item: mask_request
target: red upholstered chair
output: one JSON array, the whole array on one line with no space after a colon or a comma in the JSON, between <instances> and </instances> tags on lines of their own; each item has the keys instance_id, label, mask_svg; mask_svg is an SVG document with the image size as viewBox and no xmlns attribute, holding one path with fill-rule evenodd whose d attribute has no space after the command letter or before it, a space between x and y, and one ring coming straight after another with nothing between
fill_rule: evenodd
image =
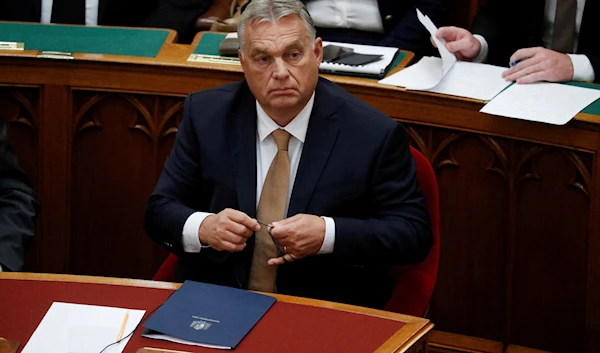
<instances>
[{"instance_id":1,"label":"red upholstered chair","mask_svg":"<svg viewBox=\"0 0 600 353\"><path fill-rule=\"evenodd\" d=\"M430 215L434 244L427 258L422 263L411 265L397 266L393 270L396 281L396 285L391 298L384 309L414 316L423 316L427 309L436 281L439 260L440 238L440 223L439 202L437 181L432 166L420 152L411 147L411 151L416 163L418 180L426 200ZM171 253L152 279L162 281L174 281L175 266L178 257Z\"/></svg>"},{"instance_id":2,"label":"red upholstered chair","mask_svg":"<svg viewBox=\"0 0 600 353\"><path fill-rule=\"evenodd\" d=\"M433 169L426 157L411 146L410 149L415 161L417 170L417 177L426 201L429 213L434 241L433 245L427 258L422 262L417 264L398 266L393 269L396 284L391 298L385 306L385 310L416 316L423 316L426 312L435 286L438 269L440 246L440 220L438 187L436 177Z\"/></svg>"},{"instance_id":3,"label":"red upholstered chair","mask_svg":"<svg viewBox=\"0 0 600 353\"><path fill-rule=\"evenodd\" d=\"M177 256L171 253L158 270L153 277L152 280L157 281L164 281L171 282L175 281L175 268L178 258Z\"/></svg>"}]
</instances>

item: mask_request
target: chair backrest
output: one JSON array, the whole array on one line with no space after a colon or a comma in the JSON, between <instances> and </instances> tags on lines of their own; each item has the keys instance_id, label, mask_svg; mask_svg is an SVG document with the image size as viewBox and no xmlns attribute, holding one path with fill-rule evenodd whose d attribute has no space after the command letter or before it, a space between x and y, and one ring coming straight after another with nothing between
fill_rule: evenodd
<instances>
[{"instance_id":1,"label":"chair backrest","mask_svg":"<svg viewBox=\"0 0 600 353\"><path fill-rule=\"evenodd\" d=\"M427 309L435 286L439 262L440 244L440 218L438 185L434 170L425 156L411 146L410 149L416 164L416 171L418 180L427 204L434 242L429 254L425 260L418 264L398 266L392 269L396 284L391 298L385 306L385 310L416 316L423 316Z\"/></svg>"},{"instance_id":2,"label":"chair backrest","mask_svg":"<svg viewBox=\"0 0 600 353\"><path fill-rule=\"evenodd\" d=\"M439 261L440 243L440 220L438 187L436 177L433 169L427 158L414 148L410 147L411 152L416 163L417 177L427 203L434 240L433 246L427 258L419 264L398 266L393 269L393 273L396 280L396 284L391 298L386 305L385 310L416 316L423 316L427 309L435 286ZM175 267L178 259L176 255L171 253L152 278L157 281L175 281Z\"/></svg>"},{"instance_id":3,"label":"chair backrest","mask_svg":"<svg viewBox=\"0 0 600 353\"><path fill-rule=\"evenodd\" d=\"M175 254L171 253L163 263L153 277L152 280L157 281L175 282L175 269L178 259L178 258Z\"/></svg>"}]
</instances>

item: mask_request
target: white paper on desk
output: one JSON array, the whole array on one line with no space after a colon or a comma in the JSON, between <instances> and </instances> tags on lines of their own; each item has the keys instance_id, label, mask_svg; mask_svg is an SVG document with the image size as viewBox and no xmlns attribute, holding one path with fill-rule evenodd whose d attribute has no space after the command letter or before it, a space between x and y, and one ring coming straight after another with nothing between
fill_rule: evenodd
<instances>
[{"instance_id":1,"label":"white paper on desk","mask_svg":"<svg viewBox=\"0 0 600 353\"><path fill-rule=\"evenodd\" d=\"M425 90L425 91L489 101L504 89L510 84L501 77L502 72L506 70L506 68L486 64L482 64L467 62L456 62L454 66L442 80L431 88ZM441 67L441 59L436 57L423 57L419 62L403 70L380 81L383 84L406 87L408 89L417 86L420 81L425 86L429 86L435 81L435 77L431 73L433 69Z\"/></svg>"},{"instance_id":2,"label":"white paper on desk","mask_svg":"<svg viewBox=\"0 0 600 353\"><path fill-rule=\"evenodd\" d=\"M116 341L125 315L129 313L123 336L124 337L134 330L143 317L145 310L134 310L121 308L54 302L23 349L21 353L79 353L98 352L106 346ZM130 337L104 351L104 353L121 353L125 347ZM86 334L85 340L79 336Z\"/></svg>"},{"instance_id":3,"label":"white paper on desk","mask_svg":"<svg viewBox=\"0 0 600 353\"><path fill-rule=\"evenodd\" d=\"M480 112L501 116L559 125L564 125L588 105L600 98L600 90L590 89L554 83L535 83L533 84L514 84L497 96L480 110Z\"/></svg>"},{"instance_id":4,"label":"white paper on desk","mask_svg":"<svg viewBox=\"0 0 600 353\"><path fill-rule=\"evenodd\" d=\"M435 76L439 75L438 83L445 77L457 61L456 56L447 49L445 45L446 44L445 40L437 38L436 35L438 29L428 16L424 15L418 8L417 11L417 16L419 20L424 26L427 29L436 45L441 58L441 67L435 69ZM412 87L409 89L429 89L433 87L432 85L428 87L423 85L423 86Z\"/></svg>"}]
</instances>

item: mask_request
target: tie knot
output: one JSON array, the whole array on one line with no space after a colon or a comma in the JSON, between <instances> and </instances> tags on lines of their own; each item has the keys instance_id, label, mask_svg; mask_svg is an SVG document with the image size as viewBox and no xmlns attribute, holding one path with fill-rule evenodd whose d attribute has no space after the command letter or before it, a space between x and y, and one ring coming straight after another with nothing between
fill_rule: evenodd
<instances>
[{"instance_id":1,"label":"tie knot","mask_svg":"<svg viewBox=\"0 0 600 353\"><path fill-rule=\"evenodd\" d=\"M278 150L288 150L288 146L291 135L286 131L282 129L277 129L272 132L272 135L274 139L277 146Z\"/></svg>"}]
</instances>

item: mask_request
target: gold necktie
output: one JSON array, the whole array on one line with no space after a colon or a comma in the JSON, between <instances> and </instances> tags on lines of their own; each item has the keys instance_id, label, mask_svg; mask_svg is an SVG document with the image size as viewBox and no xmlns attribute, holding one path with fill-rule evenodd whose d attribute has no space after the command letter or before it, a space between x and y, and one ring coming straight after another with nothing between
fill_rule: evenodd
<instances>
[{"instance_id":1,"label":"gold necktie","mask_svg":"<svg viewBox=\"0 0 600 353\"><path fill-rule=\"evenodd\" d=\"M572 53L574 48L575 35L576 29L576 23L577 0L558 0L557 2L551 47L552 50L564 53Z\"/></svg>"},{"instance_id":2,"label":"gold necktie","mask_svg":"<svg viewBox=\"0 0 600 353\"><path fill-rule=\"evenodd\" d=\"M290 138L290 134L286 131L281 129L276 129L272 134L278 149L267 173L261 194L257 211L257 217L260 222L268 224L284 219L285 214L285 209L288 191L290 171L290 161L288 153L288 146ZM277 268L276 266L269 266L267 263L268 259L278 257L277 247L269 234L266 226L261 226L261 230L255 234L256 236L250 273L249 285L249 289L266 292L273 292L275 289L275 283Z\"/></svg>"}]
</instances>

